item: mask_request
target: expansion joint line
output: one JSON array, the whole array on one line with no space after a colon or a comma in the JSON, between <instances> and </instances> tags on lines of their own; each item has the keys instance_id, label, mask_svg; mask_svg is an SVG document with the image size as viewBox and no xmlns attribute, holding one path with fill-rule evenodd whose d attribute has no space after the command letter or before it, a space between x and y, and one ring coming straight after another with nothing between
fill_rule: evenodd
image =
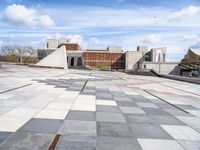
<instances>
[{"instance_id":1,"label":"expansion joint line","mask_svg":"<svg viewBox=\"0 0 200 150\"><path fill-rule=\"evenodd\" d=\"M144 91L149 94L153 96L166 103L176 108L177 109L178 109L186 113L190 113L180 108L175 105L174 105L169 102L168 102L165 100L159 97L154 94L152 94L152 93L148 91L143 89L143 91Z\"/></svg>"},{"instance_id":2,"label":"expansion joint line","mask_svg":"<svg viewBox=\"0 0 200 150\"><path fill-rule=\"evenodd\" d=\"M170 86L169 85L161 84L161 85L172 88L177 90L191 94L198 96L200 96L200 94L195 93L186 91L181 89Z\"/></svg>"},{"instance_id":3,"label":"expansion joint line","mask_svg":"<svg viewBox=\"0 0 200 150\"><path fill-rule=\"evenodd\" d=\"M11 89L1 92L0 93L1 94L5 93L19 89L25 87L32 85L33 84L27 84L25 85Z\"/></svg>"}]
</instances>

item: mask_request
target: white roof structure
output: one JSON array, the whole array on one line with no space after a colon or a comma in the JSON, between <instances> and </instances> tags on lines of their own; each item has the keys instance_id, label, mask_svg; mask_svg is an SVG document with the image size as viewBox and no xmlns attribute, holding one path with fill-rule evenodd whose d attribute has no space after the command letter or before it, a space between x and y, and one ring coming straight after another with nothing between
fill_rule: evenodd
<instances>
[{"instance_id":1,"label":"white roof structure","mask_svg":"<svg viewBox=\"0 0 200 150\"><path fill-rule=\"evenodd\" d=\"M190 48L191 51L197 55L199 55L200 57L200 49L192 49Z\"/></svg>"}]
</instances>

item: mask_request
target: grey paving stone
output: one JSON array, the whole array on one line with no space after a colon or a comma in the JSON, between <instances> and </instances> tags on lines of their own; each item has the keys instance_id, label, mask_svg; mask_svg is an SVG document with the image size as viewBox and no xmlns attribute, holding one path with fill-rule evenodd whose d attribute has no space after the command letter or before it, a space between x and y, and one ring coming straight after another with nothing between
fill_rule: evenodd
<instances>
[{"instance_id":1,"label":"grey paving stone","mask_svg":"<svg viewBox=\"0 0 200 150\"><path fill-rule=\"evenodd\" d=\"M109 92L115 97L119 96L122 97L123 95L123 97L127 95L122 92L114 91Z\"/></svg>"},{"instance_id":2,"label":"grey paving stone","mask_svg":"<svg viewBox=\"0 0 200 150\"><path fill-rule=\"evenodd\" d=\"M57 133L57 131L62 124L63 122L62 120L48 119L39 119L35 118L33 119L32 119L28 122L22 127L17 131L22 132L40 133Z\"/></svg>"},{"instance_id":3,"label":"grey paving stone","mask_svg":"<svg viewBox=\"0 0 200 150\"><path fill-rule=\"evenodd\" d=\"M174 109L174 106L170 105L166 103L161 103L156 105L163 109Z\"/></svg>"},{"instance_id":4,"label":"grey paving stone","mask_svg":"<svg viewBox=\"0 0 200 150\"><path fill-rule=\"evenodd\" d=\"M114 113L100 112L96 112L96 120L102 122L126 122L125 118L124 117L121 113Z\"/></svg>"},{"instance_id":5,"label":"grey paving stone","mask_svg":"<svg viewBox=\"0 0 200 150\"><path fill-rule=\"evenodd\" d=\"M102 106L98 105L96 107L96 111L99 112L114 112L119 113L120 111L118 107L114 106L106 106L100 105Z\"/></svg>"},{"instance_id":6,"label":"grey paving stone","mask_svg":"<svg viewBox=\"0 0 200 150\"><path fill-rule=\"evenodd\" d=\"M129 102L133 101L128 97L124 96L125 97L120 96L122 97L117 96L116 98L116 96L112 98L116 101L131 101Z\"/></svg>"},{"instance_id":7,"label":"grey paving stone","mask_svg":"<svg viewBox=\"0 0 200 150\"><path fill-rule=\"evenodd\" d=\"M181 140L176 141L186 150L200 150L200 141L191 141Z\"/></svg>"},{"instance_id":8,"label":"grey paving stone","mask_svg":"<svg viewBox=\"0 0 200 150\"><path fill-rule=\"evenodd\" d=\"M145 112L139 107L129 107L121 106L119 107L122 113L129 114L145 114Z\"/></svg>"},{"instance_id":9,"label":"grey paving stone","mask_svg":"<svg viewBox=\"0 0 200 150\"><path fill-rule=\"evenodd\" d=\"M95 91L91 90L84 90L84 91L80 93L83 95L96 95Z\"/></svg>"},{"instance_id":10,"label":"grey paving stone","mask_svg":"<svg viewBox=\"0 0 200 150\"><path fill-rule=\"evenodd\" d=\"M130 123L142 123L151 124L155 124L155 121L147 115L139 115L135 114L133 115L127 114L129 115L125 115L126 120Z\"/></svg>"},{"instance_id":11,"label":"grey paving stone","mask_svg":"<svg viewBox=\"0 0 200 150\"><path fill-rule=\"evenodd\" d=\"M96 119L96 113L94 112L80 111L76 111L70 110L72 111L69 111L65 119L66 120L75 120L90 121L95 121Z\"/></svg>"},{"instance_id":12,"label":"grey paving stone","mask_svg":"<svg viewBox=\"0 0 200 150\"><path fill-rule=\"evenodd\" d=\"M0 132L0 144L2 142L12 134L12 132Z\"/></svg>"},{"instance_id":13,"label":"grey paving stone","mask_svg":"<svg viewBox=\"0 0 200 150\"><path fill-rule=\"evenodd\" d=\"M98 122L97 125L97 135L100 136L115 136L113 137L117 136L115 137L124 136L133 136L129 127L128 124L124 123L112 123Z\"/></svg>"},{"instance_id":14,"label":"grey paving stone","mask_svg":"<svg viewBox=\"0 0 200 150\"><path fill-rule=\"evenodd\" d=\"M138 102L152 102L150 100L140 95L129 95L129 97L133 100L131 101Z\"/></svg>"},{"instance_id":15,"label":"grey paving stone","mask_svg":"<svg viewBox=\"0 0 200 150\"><path fill-rule=\"evenodd\" d=\"M63 134L61 135L76 134L78 136L96 136L96 122L94 121L87 121L71 120L65 120L61 127L59 129L58 133Z\"/></svg>"},{"instance_id":16,"label":"grey paving stone","mask_svg":"<svg viewBox=\"0 0 200 150\"><path fill-rule=\"evenodd\" d=\"M191 105L180 105L176 104L176 106L184 110L199 110L199 109Z\"/></svg>"},{"instance_id":17,"label":"grey paving stone","mask_svg":"<svg viewBox=\"0 0 200 150\"><path fill-rule=\"evenodd\" d=\"M112 99L113 98L111 94L109 93L96 93L96 98L99 99Z\"/></svg>"},{"instance_id":18,"label":"grey paving stone","mask_svg":"<svg viewBox=\"0 0 200 150\"><path fill-rule=\"evenodd\" d=\"M172 109L164 109L165 111L172 115L177 116L194 116L189 113L187 113L178 109L174 109L176 108Z\"/></svg>"},{"instance_id":19,"label":"grey paving stone","mask_svg":"<svg viewBox=\"0 0 200 150\"><path fill-rule=\"evenodd\" d=\"M134 107L138 107L138 106L135 102L129 101L117 101L118 106L123 106Z\"/></svg>"},{"instance_id":20,"label":"grey paving stone","mask_svg":"<svg viewBox=\"0 0 200 150\"><path fill-rule=\"evenodd\" d=\"M141 107L142 108L160 108L158 106L153 103L141 102L137 102L137 105Z\"/></svg>"},{"instance_id":21,"label":"grey paving stone","mask_svg":"<svg viewBox=\"0 0 200 150\"><path fill-rule=\"evenodd\" d=\"M173 116L165 115L166 116L162 115L150 115L150 116L157 124L164 125L184 125L186 124L182 122Z\"/></svg>"},{"instance_id":22,"label":"grey paving stone","mask_svg":"<svg viewBox=\"0 0 200 150\"><path fill-rule=\"evenodd\" d=\"M149 100L157 105L160 104L167 104L165 102L159 99L149 99Z\"/></svg>"},{"instance_id":23,"label":"grey paving stone","mask_svg":"<svg viewBox=\"0 0 200 150\"><path fill-rule=\"evenodd\" d=\"M136 123L132 124L134 123L130 124L130 127L133 135L137 138L155 139L171 139L173 138L158 125L152 124L143 124L145 123L137 124L139 123L135 124Z\"/></svg>"},{"instance_id":24,"label":"grey paving stone","mask_svg":"<svg viewBox=\"0 0 200 150\"><path fill-rule=\"evenodd\" d=\"M158 115L156 114L163 115L171 115L169 113L162 109L156 108L141 108L149 115Z\"/></svg>"},{"instance_id":25,"label":"grey paving stone","mask_svg":"<svg viewBox=\"0 0 200 150\"><path fill-rule=\"evenodd\" d=\"M142 150L139 144L135 138L131 137L111 137L103 136L99 136L97 139L97 150Z\"/></svg>"},{"instance_id":26,"label":"grey paving stone","mask_svg":"<svg viewBox=\"0 0 200 150\"><path fill-rule=\"evenodd\" d=\"M0 145L0 149L3 150L41 150L48 149L49 146L51 142L55 135L53 134L47 134L31 133L27 133L15 132L17 133L13 134L8 138Z\"/></svg>"},{"instance_id":27,"label":"grey paving stone","mask_svg":"<svg viewBox=\"0 0 200 150\"><path fill-rule=\"evenodd\" d=\"M61 136L61 137L56 147L57 150L96 150L96 137L92 136L78 136L75 134L76 135L70 134L72 135L67 135Z\"/></svg>"}]
</instances>

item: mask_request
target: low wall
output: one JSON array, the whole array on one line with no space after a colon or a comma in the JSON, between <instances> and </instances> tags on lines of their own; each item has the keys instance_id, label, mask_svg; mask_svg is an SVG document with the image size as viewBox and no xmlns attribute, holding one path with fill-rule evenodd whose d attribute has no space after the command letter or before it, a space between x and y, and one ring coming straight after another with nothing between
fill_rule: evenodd
<instances>
[{"instance_id":1,"label":"low wall","mask_svg":"<svg viewBox=\"0 0 200 150\"><path fill-rule=\"evenodd\" d=\"M156 62L143 62L142 67L142 69L146 69L151 70L151 69L160 74L171 75L180 75L180 69L178 65L179 65L179 62L164 62L160 63Z\"/></svg>"},{"instance_id":2,"label":"low wall","mask_svg":"<svg viewBox=\"0 0 200 150\"><path fill-rule=\"evenodd\" d=\"M200 78L191 78L179 76L165 75L160 74L157 76L169 79L181 81L190 83L199 84L200 84Z\"/></svg>"}]
</instances>

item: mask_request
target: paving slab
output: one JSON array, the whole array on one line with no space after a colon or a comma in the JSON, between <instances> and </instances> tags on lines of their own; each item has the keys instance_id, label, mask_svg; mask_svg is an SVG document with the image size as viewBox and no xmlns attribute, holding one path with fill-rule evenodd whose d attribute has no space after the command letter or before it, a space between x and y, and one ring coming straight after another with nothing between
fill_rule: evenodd
<instances>
[{"instance_id":1,"label":"paving slab","mask_svg":"<svg viewBox=\"0 0 200 150\"><path fill-rule=\"evenodd\" d=\"M60 128L59 127L58 133L63 134L61 135L76 134L77 136L81 135L84 136L96 136L96 122L94 121L88 121L72 120L65 120Z\"/></svg>"},{"instance_id":2,"label":"paving slab","mask_svg":"<svg viewBox=\"0 0 200 150\"><path fill-rule=\"evenodd\" d=\"M100 122L126 122L126 121L124 117L121 113L115 113L101 112L96 112L96 120Z\"/></svg>"},{"instance_id":3,"label":"paving slab","mask_svg":"<svg viewBox=\"0 0 200 150\"><path fill-rule=\"evenodd\" d=\"M129 137L113 137L103 136L99 136L97 140L97 149L100 150L112 150L110 149L117 150L142 150L139 144L135 138Z\"/></svg>"},{"instance_id":4,"label":"paving slab","mask_svg":"<svg viewBox=\"0 0 200 150\"><path fill-rule=\"evenodd\" d=\"M174 140L169 140L153 139L138 139L138 141L140 144L143 150L185 150Z\"/></svg>"},{"instance_id":5,"label":"paving slab","mask_svg":"<svg viewBox=\"0 0 200 150\"><path fill-rule=\"evenodd\" d=\"M132 133L136 138L140 138L155 139L172 139L172 137L164 130L158 125L154 124L132 124L134 123L130 124L130 126Z\"/></svg>"},{"instance_id":6,"label":"paving slab","mask_svg":"<svg viewBox=\"0 0 200 150\"><path fill-rule=\"evenodd\" d=\"M69 112L66 118L64 119L67 120L75 120L90 121L96 121L96 113L94 112L80 111L72 111L74 110L70 111Z\"/></svg>"},{"instance_id":7,"label":"paving slab","mask_svg":"<svg viewBox=\"0 0 200 150\"><path fill-rule=\"evenodd\" d=\"M0 74L0 91L4 91L29 84L31 85L7 92L0 95L0 149L10 150L47 149L56 134L62 134L55 149L63 150L64 149L69 150L127 150L182 150L184 149L193 150L199 149L200 135L200 97L193 93L200 91L200 86L193 84L172 80L160 78L126 74L121 72L110 72L106 71L70 69L67 71L59 69L37 68L30 68L26 66L10 65L5 64L5 72ZM144 91L146 90L153 93L156 97ZM177 87L175 89L169 87Z\"/></svg>"},{"instance_id":8,"label":"paving slab","mask_svg":"<svg viewBox=\"0 0 200 150\"><path fill-rule=\"evenodd\" d=\"M37 150L41 150L48 149L50 143L54 136L53 134L48 134L30 133L25 133L15 132L17 133L13 134L2 143L0 145L0 149L5 150Z\"/></svg>"},{"instance_id":9,"label":"paving slab","mask_svg":"<svg viewBox=\"0 0 200 150\"><path fill-rule=\"evenodd\" d=\"M56 134L58 130L62 124L63 122L62 120L48 119L43 119L33 118L22 127L19 130L19 132L24 132L39 133L43 133Z\"/></svg>"}]
</instances>

